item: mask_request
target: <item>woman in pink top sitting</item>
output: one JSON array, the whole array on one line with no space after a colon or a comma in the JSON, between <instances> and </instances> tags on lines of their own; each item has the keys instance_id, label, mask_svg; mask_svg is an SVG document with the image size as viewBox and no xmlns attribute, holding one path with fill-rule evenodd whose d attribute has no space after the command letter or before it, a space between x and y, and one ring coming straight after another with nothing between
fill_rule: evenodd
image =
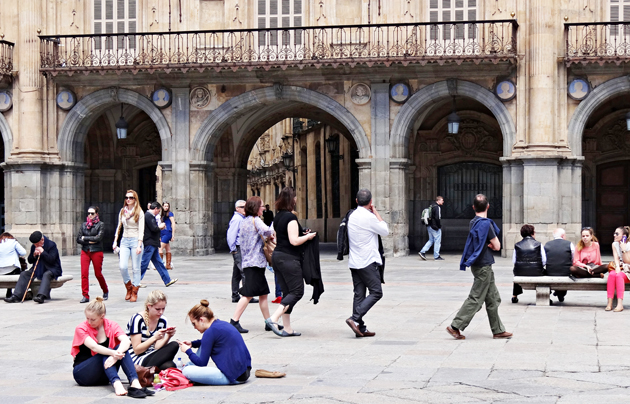
<instances>
[{"instance_id":1,"label":"woman in pink top sitting","mask_svg":"<svg viewBox=\"0 0 630 404\"><path fill-rule=\"evenodd\" d=\"M630 231L630 227L617 227L614 233L614 241L612 245L613 249L614 265L615 269L610 271L607 280L607 294L608 302L605 310L610 311L619 312L623 311L623 302L625 287L625 283L630 283L628 276L630 276L630 245L627 241ZM613 311L613 300L616 289L617 296L617 306ZM623 239L625 235L625 240Z\"/></svg>"},{"instance_id":2,"label":"woman in pink top sitting","mask_svg":"<svg viewBox=\"0 0 630 404\"><path fill-rule=\"evenodd\" d=\"M571 276L578 278L603 277L603 275L607 270L607 265L602 265L599 242L598 242L591 227L586 227L582 229L581 236L581 240L578 242L574 256L573 266L570 266Z\"/></svg>"}]
</instances>

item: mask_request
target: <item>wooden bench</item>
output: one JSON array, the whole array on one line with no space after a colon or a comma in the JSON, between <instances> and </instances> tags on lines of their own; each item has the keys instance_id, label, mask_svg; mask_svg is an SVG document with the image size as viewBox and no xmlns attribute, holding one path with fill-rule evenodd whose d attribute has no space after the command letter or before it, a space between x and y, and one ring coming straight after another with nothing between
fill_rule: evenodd
<instances>
[{"instance_id":1,"label":"wooden bench","mask_svg":"<svg viewBox=\"0 0 630 404\"><path fill-rule=\"evenodd\" d=\"M16 285L20 275L0 275L0 288L9 288L13 289ZM67 282L73 280L73 275L63 275L56 279L51 281L51 289L58 288L62 286ZM33 296L37 295L38 291L41 281L35 278L34 278L31 284L31 289Z\"/></svg>"},{"instance_id":2,"label":"wooden bench","mask_svg":"<svg viewBox=\"0 0 630 404\"><path fill-rule=\"evenodd\" d=\"M525 290L536 290L536 305L546 306L550 306L550 296L551 290L559 290L563 291L574 290L599 291L606 291L607 285L607 278L578 278L573 280L567 276L514 276L514 283L518 284ZM630 291L630 284L625 285L625 291Z\"/></svg>"}]
</instances>

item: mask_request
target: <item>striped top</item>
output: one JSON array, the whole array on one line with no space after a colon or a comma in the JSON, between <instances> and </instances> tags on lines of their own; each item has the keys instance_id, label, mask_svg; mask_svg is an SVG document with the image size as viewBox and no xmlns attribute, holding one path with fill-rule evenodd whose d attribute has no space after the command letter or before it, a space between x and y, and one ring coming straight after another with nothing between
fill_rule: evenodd
<instances>
[{"instance_id":1,"label":"striped top","mask_svg":"<svg viewBox=\"0 0 630 404\"><path fill-rule=\"evenodd\" d=\"M155 332L161 329L167 329L167 320L163 317L160 318L156 327L153 331L149 331L142 314L137 313L132 316L127 325L126 334L130 337L137 334L141 334L141 343L143 343L152 337ZM128 351L134 364L142 365L143 360L150 354L156 351L154 342L143 354L136 355L133 349L131 345Z\"/></svg>"}]
</instances>

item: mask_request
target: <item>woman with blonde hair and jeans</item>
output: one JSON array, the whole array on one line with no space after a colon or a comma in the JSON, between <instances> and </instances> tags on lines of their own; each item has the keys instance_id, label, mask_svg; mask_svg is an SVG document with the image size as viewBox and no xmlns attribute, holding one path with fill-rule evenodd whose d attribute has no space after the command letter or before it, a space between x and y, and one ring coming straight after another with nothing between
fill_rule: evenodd
<instances>
[{"instance_id":1,"label":"woman with blonde hair and jeans","mask_svg":"<svg viewBox=\"0 0 630 404\"><path fill-rule=\"evenodd\" d=\"M127 325L126 332L131 341L131 345L129 353L134 364L141 365L147 367L155 366L162 370L176 366L173 360L179 348L179 343L169 340L175 335L176 331L175 327L168 327L167 320L163 315L167 302L167 296L160 290L154 290L149 293L146 299L143 312L136 313L132 316Z\"/></svg>"},{"instance_id":2,"label":"woman with blonde hair and jeans","mask_svg":"<svg viewBox=\"0 0 630 404\"><path fill-rule=\"evenodd\" d=\"M125 300L132 302L137 301L137 295L141 279L141 264L144 229L144 213L140 206L137 193L133 190L126 191L124 207L120 210L118 223L112 248L116 251L118 235L121 227L123 228L123 232L120 246L119 259L119 266L124 283L127 290ZM130 256L132 260L133 279L130 278L128 270L128 263Z\"/></svg>"}]
</instances>

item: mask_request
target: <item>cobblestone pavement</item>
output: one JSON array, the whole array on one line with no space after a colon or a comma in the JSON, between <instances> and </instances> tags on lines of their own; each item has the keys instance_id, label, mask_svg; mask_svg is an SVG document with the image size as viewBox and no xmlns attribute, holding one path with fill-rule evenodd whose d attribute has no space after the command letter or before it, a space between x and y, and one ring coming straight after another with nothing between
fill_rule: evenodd
<instances>
[{"instance_id":1,"label":"cobblestone pavement","mask_svg":"<svg viewBox=\"0 0 630 404\"><path fill-rule=\"evenodd\" d=\"M511 304L511 262L507 259L496 259L495 272L503 302L499 311L507 330L515 333L512 340L493 340L484 309L478 314L465 332L466 341L455 341L444 331L467 295L472 281L472 273L458 271L459 256L445 255L446 261L421 261L417 255L388 259L383 299L365 317L369 330L377 332L374 338L356 338L344 321L351 314L352 286L346 260L339 263L331 252L322 255L323 274L326 290L317 306L308 301L313 288L307 285L305 297L295 308L291 321L302 337L282 339L264 330L263 318L257 305L249 305L240 322L251 331L243 335L252 356L252 367L287 372L287 377L279 379L251 379L243 385L218 387L195 387L173 392L162 391L145 401L183 403L204 401L210 403L408 403L563 403L630 402L630 340L628 331L630 312L604 312L605 292L569 292L564 303L546 307L535 307L535 291L526 291L518 304ZM73 274L74 281L52 292L53 300L41 306L31 301L20 304L0 303L0 354L4 369L0 377L0 403L92 403L131 399L115 397L111 387L80 387L73 381L70 348L74 327L84 319L81 303L79 257L62 257L65 274ZM165 314L180 339L194 339L199 335L186 320L186 312L201 299L207 299L218 318L229 320L235 307L230 298L231 256L226 253L206 257L174 257L174 270L170 273L180 281L165 290L169 298ZM107 316L124 327L133 313L140 310L148 289L164 288L156 271L149 271L145 279L148 288L140 291L139 301L135 304L124 301L124 290L114 254L105 256L104 273L110 287ZM91 280L92 298L101 293L92 273ZM273 291L273 274L267 273L268 280Z\"/></svg>"}]
</instances>

